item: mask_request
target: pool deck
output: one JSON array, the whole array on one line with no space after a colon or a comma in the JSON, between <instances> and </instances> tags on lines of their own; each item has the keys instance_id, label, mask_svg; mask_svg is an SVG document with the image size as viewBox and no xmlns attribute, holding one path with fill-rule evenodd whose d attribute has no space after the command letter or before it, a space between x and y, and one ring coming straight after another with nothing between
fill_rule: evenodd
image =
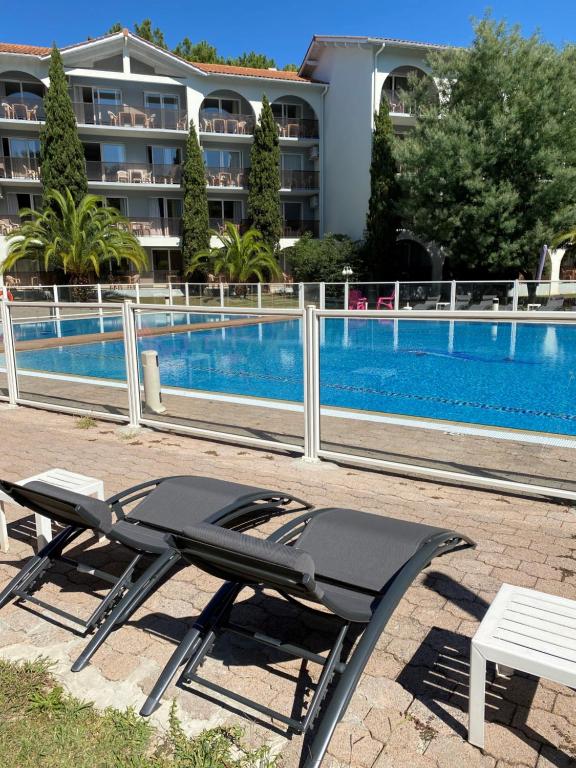
<instances>
[{"instance_id":1,"label":"pool deck","mask_svg":"<svg viewBox=\"0 0 576 768\"><path fill-rule=\"evenodd\" d=\"M28 408L8 409L0 406L0 427L3 437L0 475L12 481L58 466L104 479L107 495L156 476L192 473L283 488L320 506L348 506L409 520L454 528L476 540L478 549L448 556L433 563L407 592L380 640L345 717L336 733L322 768L564 768L576 765L576 694L561 686L520 675L495 680L489 672L486 749L483 753L466 742L469 640L502 582L533 588L576 600L576 510L573 505L479 491L328 464L310 465L285 455L146 430L122 435L113 424L98 422L90 429L78 429L74 418ZM143 605L127 626L116 632L83 672L72 675L68 667L86 641L28 611L9 604L0 613L0 653L11 660L45 655L56 660L55 674L70 691L99 705L139 706L180 637L219 583L190 566L177 574ZM315 677L315 670L273 652L256 651L236 637L217 644L202 673L286 711L295 686L302 692ZM235 707L207 693L199 697L173 686L154 721L165 725L171 697L175 698L188 732L223 723L242 724L253 743L267 742L283 754L283 768L297 768L302 738L285 739L282 728L253 716L243 719ZM271 598L246 591L238 608L238 618L273 624L275 632L303 630L319 650L327 648L325 622L285 605L267 614ZM0 589L31 553L31 521L13 506L7 506L12 551L0 555ZM518 472L529 472L527 456L554 455L546 471L574 476L573 458L566 467L554 449L489 441L497 446L494 467L509 453ZM456 436L436 434L427 446L420 431L407 431L421 448L433 452L435 439L439 461L449 461L444 452L450 444L452 460L465 463L478 455L478 447ZM42 587L46 594L64 590L67 604L86 613L94 603L94 591L84 592L85 576L74 574ZM112 545L90 539L77 545L80 550L90 543L93 563L100 568L121 561L124 554ZM227 422L226 404L196 402L198 419ZM269 420L264 408L260 410L261 421L245 427L256 431ZM349 430L350 424L334 419L339 436ZM283 429L297 435L299 421L288 422ZM409 449L407 444L392 443L397 454Z\"/></svg>"}]
</instances>

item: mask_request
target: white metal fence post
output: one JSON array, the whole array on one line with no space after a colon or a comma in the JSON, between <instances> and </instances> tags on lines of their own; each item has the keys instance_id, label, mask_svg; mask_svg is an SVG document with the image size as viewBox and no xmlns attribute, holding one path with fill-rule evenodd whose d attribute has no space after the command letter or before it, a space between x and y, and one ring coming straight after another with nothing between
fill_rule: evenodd
<instances>
[{"instance_id":1,"label":"white metal fence post","mask_svg":"<svg viewBox=\"0 0 576 768\"><path fill-rule=\"evenodd\" d=\"M257 307L258 309L262 308L262 285L259 281L257 284Z\"/></svg>"},{"instance_id":2,"label":"white metal fence post","mask_svg":"<svg viewBox=\"0 0 576 768\"><path fill-rule=\"evenodd\" d=\"M140 291L140 285L137 283L135 283L135 299L137 304L141 304Z\"/></svg>"},{"instance_id":3,"label":"white metal fence post","mask_svg":"<svg viewBox=\"0 0 576 768\"><path fill-rule=\"evenodd\" d=\"M2 321L3 331L4 353L7 378L9 403L16 406L18 395L18 388L16 359L12 321L11 315L5 292L0 300L0 316Z\"/></svg>"},{"instance_id":4,"label":"white metal fence post","mask_svg":"<svg viewBox=\"0 0 576 768\"><path fill-rule=\"evenodd\" d=\"M185 294L185 305L188 306L189 306L189 285L187 282L184 284Z\"/></svg>"},{"instance_id":5,"label":"white metal fence post","mask_svg":"<svg viewBox=\"0 0 576 768\"><path fill-rule=\"evenodd\" d=\"M305 305L305 299L304 292L305 290L304 283L298 283L298 303L299 309L304 309Z\"/></svg>"},{"instance_id":6,"label":"white metal fence post","mask_svg":"<svg viewBox=\"0 0 576 768\"><path fill-rule=\"evenodd\" d=\"M102 288L100 283L99 282L96 286L97 299L97 303L102 304ZM101 318L103 315L103 308L99 307L98 313Z\"/></svg>"},{"instance_id":7,"label":"white metal fence post","mask_svg":"<svg viewBox=\"0 0 576 768\"><path fill-rule=\"evenodd\" d=\"M220 307L225 307L225 302L224 285L221 281L219 285Z\"/></svg>"},{"instance_id":8,"label":"white metal fence post","mask_svg":"<svg viewBox=\"0 0 576 768\"><path fill-rule=\"evenodd\" d=\"M455 310L456 302L456 281L452 280L451 284L450 299L450 310L453 311Z\"/></svg>"},{"instance_id":9,"label":"white metal fence post","mask_svg":"<svg viewBox=\"0 0 576 768\"><path fill-rule=\"evenodd\" d=\"M348 310L349 306L349 284L347 280L344 285L344 310Z\"/></svg>"},{"instance_id":10,"label":"white metal fence post","mask_svg":"<svg viewBox=\"0 0 576 768\"><path fill-rule=\"evenodd\" d=\"M310 462L318 462L318 451L320 443L320 410L319 387L319 364L318 319L315 305L309 305L303 312L302 319L304 326L304 420L304 460Z\"/></svg>"},{"instance_id":11,"label":"white metal fence post","mask_svg":"<svg viewBox=\"0 0 576 768\"><path fill-rule=\"evenodd\" d=\"M325 284L324 282L320 282L319 287L319 305L320 309L325 309Z\"/></svg>"},{"instance_id":12,"label":"white metal fence post","mask_svg":"<svg viewBox=\"0 0 576 768\"><path fill-rule=\"evenodd\" d=\"M396 280L395 284L394 295L394 310L397 311L399 310L400 300L400 282Z\"/></svg>"},{"instance_id":13,"label":"white metal fence post","mask_svg":"<svg viewBox=\"0 0 576 768\"><path fill-rule=\"evenodd\" d=\"M515 279L513 286L512 308L513 312L518 310L519 288L519 281Z\"/></svg>"},{"instance_id":14,"label":"white metal fence post","mask_svg":"<svg viewBox=\"0 0 576 768\"><path fill-rule=\"evenodd\" d=\"M58 287L57 285L53 285L53 299L55 303L59 303L59 296ZM55 307L54 316L59 319L60 317L60 309L59 307Z\"/></svg>"},{"instance_id":15,"label":"white metal fence post","mask_svg":"<svg viewBox=\"0 0 576 768\"><path fill-rule=\"evenodd\" d=\"M139 424L141 410L140 405L140 388L138 368L138 361L137 340L133 309L134 305L131 301L126 300L122 307L126 367L126 371L129 411L129 427L133 428L137 428Z\"/></svg>"},{"instance_id":16,"label":"white metal fence post","mask_svg":"<svg viewBox=\"0 0 576 768\"><path fill-rule=\"evenodd\" d=\"M171 282L169 280L168 285L168 290L169 304L173 306L174 301L173 300L173 287Z\"/></svg>"}]
</instances>

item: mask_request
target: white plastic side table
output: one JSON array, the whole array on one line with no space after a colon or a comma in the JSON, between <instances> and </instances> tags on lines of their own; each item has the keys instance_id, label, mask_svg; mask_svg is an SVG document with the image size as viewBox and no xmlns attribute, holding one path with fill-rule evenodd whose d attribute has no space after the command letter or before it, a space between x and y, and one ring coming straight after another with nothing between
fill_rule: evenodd
<instances>
[{"instance_id":1,"label":"white plastic side table","mask_svg":"<svg viewBox=\"0 0 576 768\"><path fill-rule=\"evenodd\" d=\"M486 662L491 661L508 668L541 677L574 688L576 684L576 601L550 595L530 589L503 584L483 619L471 642L471 649L468 741L482 749L484 745L484 730Z\"/></svg>"},{"instance_id":2,"label":"white plastic side table","mask_svg":"<svg viewBox=\"0 0 576 768\"><path fill-rule=\"evenodd\" d=\"M40 481L71 491L89 496L94 495L99 499L104 500L104 484L102 480L70 472L63 469L55 468L20 481L23 484L34 481ZM35 513L35 523L39 550L52 540L51 520ZM14 503L11 499L0 491L0 551L7 552L9 549L9 545L6 522L3 505L5 502Z\"/></svg>"}]
</instances>

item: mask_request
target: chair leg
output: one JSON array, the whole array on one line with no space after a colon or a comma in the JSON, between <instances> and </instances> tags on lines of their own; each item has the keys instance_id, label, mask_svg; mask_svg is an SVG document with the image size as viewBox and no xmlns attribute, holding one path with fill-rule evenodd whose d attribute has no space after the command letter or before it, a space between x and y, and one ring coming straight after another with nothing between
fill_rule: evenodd
<instances>
[{"instance_id":1,"label":"chair leg","mask_svg":"<svg viewBox=\"0 0 576 768\"><path fill-rule=\"evenodd\" d=\"M232 605L243 586L232 582L226 582L210 601L194 625L188 632L176 649L165 667L140 711L141 715L145 717L150 715L154 712L167 688L181 666L187 664L200 645L203 635L212 632Z\"/></svg>"},{"instance_id":2,"label":"chair leg","mask_svg":"<svg viewBox=\"0 0 576 768\"><path fill-rule=\"evenodd\" d=\"M83 669L94 654L115 628L125 622L150 593L160 582L166 572L172 568L180 556L173 550L167 550L164 554L157 557L125 594L88 643L71 668L74 673Z\"/></svg>"},{"instance_id":3,"label":"chair leg","mask_svg":"<svg viewBox=\"0 0 576 768\"><path fill-rule=\"evenodd\" d=\"M472 642L471 647L470 674L469 693L469 720L468 739L470 743L480 748L484 747L485 690L486 676L486 660Z\"/></svg>"},{"instance_id":4,"label":"chair leg","mask_svg":"<svg viewBox=\"0 0 576 768\"><path fill-rule=\"evenodd\" d=\"M9 552L9 543L7 527L5 514L4 505L2 501L0 501L0 551L5 552Z\"/></svg>"}]
</instances>

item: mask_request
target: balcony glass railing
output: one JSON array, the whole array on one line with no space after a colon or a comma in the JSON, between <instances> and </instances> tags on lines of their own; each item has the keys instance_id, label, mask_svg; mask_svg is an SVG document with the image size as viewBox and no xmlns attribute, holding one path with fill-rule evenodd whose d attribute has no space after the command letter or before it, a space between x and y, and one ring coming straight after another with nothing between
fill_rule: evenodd
<instances>
[{"instance_id":1,"label":"balcony glass railing","mask_svg":"<svg viewBox=\"0 0 576 768\"><path fill-rule=\"evenodd\" d=\"M319 173L315 171L287 170L281 170L281 189L302 190L318 189L319 185Z\"/></svg>"},{"instance_id":2,"label":"balcony glass railing","mask_svg":"<svg viewBox=\"0 0 576 768\"><path fill-rule=\"evenodd\" d=\"M44 105L42 99L29 99L13 100L10 97L6 98L0 98L0 118L11 120L42 121L45 119Z\"/></svg>"},{"instance_id":3,"label":"balcony glass railing","mask_svg":"<svg viewBox=\"0 0 576 768\"><path fill-rule=\"evenodd\" d=\"M114 105L106 104L74 102L73 106L78 124L169 130L188 130L187 114L184 110L156 107L148 107L125 104Z\"/></svg>"},{"instance_id":4,"label":"balcony glass railing","mask_svg":"<svg viewBox=\"0 0 576 768\"><path fill-rule=\"evenodd\" d=\"M40 172L39 159L32 157L10 157L0 157L0 179L18 179L36 181L40 180Z\"/></svg>"},{"instance_id":5,"label":"balcony glass railing","mask_svg":"<svg viewBox=\"0 0 576 768\"><path fill-rule=\"evenodd\" d=\"M131 217L128 221L127 228L135 235L139 237L155 237L159 236L170 237L178 237L181 233L181 218L170 217Z\"/></svg>"},{"instance_id":6,"label":"balcony glass railing","mask_svg":"<svg viewBox=\"0 0 576 768\"><path fill-rule=\"evenodd\" d=\"M200 132L234 135L249 135L253 134L255 123L254 115L233 114L222 112L206 110L201 110L200 115Z\"/></svg>"},{"instance_id":7,"label":"balcony glass railing","mask_svg":"<svg viewBox=\"0 0 576 768\"><path fill-rule=\"evenodd\" d=\"M5 236L10 234L14 231L19 227L21 223L21 217L17 214L8 214L0 213L0 236Z\"/></svg>"},{"instance_id":8,"label":"balcony glass railing","mask_svg":"<svg viewBox=\"0 0 576 768\"><path fill-rule=\"evenodd\" d=\"M213 187L228 187L245 188L248 184L248 169L241 168L219 167L209 166L205 168L206 177L208 186Z\"/></svg>"},{"instance_id":9,"label":"balcony glass railing","mask_svg":"<svg viewBox=\"0 0 576 768\"><path fill-rule=\"evenodd\" d=\"M209 225L211 229L223 234L227 223L233 223L240 233L245 232L249 228L249 224L248 220L242 219L230 219L222 217L215 218L211 217L209 220Z\"/></svg>"},{"instance_id":10,"label":"balcony glass railing","mask_svg":"<svg viewBox=\"0 0 576 768\"><path fill-rule=\"evenodd\" d=\"M289 238L302 236L303 234L308 233L312 234L314 237L318 237L319 231L319 221L310 219L308 220L302 219L285 219L283 225L283 236Z\"/></svg>"},{"instance_id":11,"label":"balcony glass railing","mask_svg":"<svg viewBox=\"0 0 576 768\"><path fill-rule=\"evenodd\" d=\"M275 120L280 138L307 139L317 139L319 136L319 125L317 120L313 118L291 118L275 117Z\"/></svg>"},{"instance_id":12,"label":"balcony glass railing","mask_svg":"<svg viewBox=\"0 0 576 768\"><path fill-rule=\"evenodd\" d=\"M402 94L397 91L385 90L384 93L389 105L389 110L391 114L415 115L417 110L417 106L414 100L407 98L406 94Z\"/></svg>"},{"instance_id":13,"label":"balcony glass railing","mask_svg":"<svg viewBox=\"0 0 576 768\"><path fill-rule=\"evenodd\" d=\"M181 176L181 165L115 162L109 161L86 161L88 181L97 182L140 184L180 184Z\"/></svg>"}]
</instances>

